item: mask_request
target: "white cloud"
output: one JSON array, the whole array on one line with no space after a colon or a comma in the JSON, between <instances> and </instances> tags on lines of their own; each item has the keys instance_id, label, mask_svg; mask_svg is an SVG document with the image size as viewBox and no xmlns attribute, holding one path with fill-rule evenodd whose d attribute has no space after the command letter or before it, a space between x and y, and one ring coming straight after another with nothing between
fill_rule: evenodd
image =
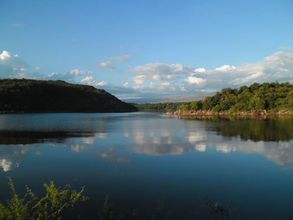
<instances>
[{"instance_id":1,"label":"white cloud","mask_svg":"<svg viewBox=\"0 0 293 220\"><path fill-rule=\"evenodd\" d=\"M28 64L21 59L17 54L13 54L7 50L3 50L0 54L0 78L34 78L38 75L35 69L30 68Z\"/></svg>"},{"instance_id":2,"label":"white cloud","mask_svg":"<svg viewBox=\"0 0 293 220\"><path fill-rule=\"evenodd\" d=\"M205 82L206 84L206 79L204 79L194 76L188 76L186 80L189 84L193 85L197 85L199 86L204 84Z\"/></svg>"},{"instance_id":3,"label":"white cloud","mask_svg":"<svg viewBox=\"0 0 293 220\"><path fill-rule=\"evenodd\" d=\"M93 73L92 71L80 69L78 68L74 68L76 69L72 69L65 73L59 73L53 72L47 75L42 77L43 79L58 80L62 80L66 81L73 82L73 83L80 80L80 78L86 76L84 75L89 75Z\"/></svg>"},{"instance_id":4,"label":"white cloud","mask_svg":"<svg viewBox=\"0 0 293 220\"><path fill-rule=\"evenodd\" d=\"M236 69L236 67L232 65L225 65L215 68L216 71L223 72L228 72L232 71Z\"/></svg>"},{"instance_id":5,"label":"white cloud","mask_svg":"<svg viewBox=\"0 0 293 220\"><path fill-rule=\"evenodd\" d=\"M98 81L96 85L102 87L106 86L109 84L105 81L100 81L99 83Z\"/></svg>"},{"instance_id":6,"label":"white cloud","mask_svg":"<svg viewBox=\"0 0 293 220\"><path fill-rule=\"evenodd\" d=\"M3 50L1 54L0 52L0 59L1 61L5 61L11 58L11 54L8 52L9 51Z\"/></svg>"},{"instance_id":7,"label":"white cloud","mask_svg":"<svg viewBox=\"0 0 293 220\"><path fill-rule=\"evenodd\" d=\"M97 87L103 87L115 95L124 99L139 101L140 98L150 102L155 101L188 101L196 98L200 98L205 95L222 89L228 87L238 87L251 84L255 82L270 82L277 81L282 82L286 81L293 82L293 50L282 50L268 56L257 62L238 65L230 65L226 64L215 68L199 67L194 67L176 63L149 63L131 68L134 75L131 79L124 79L127 81L118 85L113 85L105 81L98 80L91 71L77 68L72 69L65 73L62 73L40 74L41 68L31 67L17 55L12 53L7 50L3 50L0 54L0 78L25 78L62 80L90 85ZM114 69L129 59L129 55L120 55L122 56L111 57L106 59L100 63L102 69Z\"/></svg>"},{"instance_id":8,"label":"white cloud","mask_svg":"<svg viewBox=\"0 0 293 220\"><path fill-rule=\"evenodd\" d=\"M185 66L181 64L174 64L154 63L150 63L140 66L134 67L133 70L137 75L133 79L133 88L137 90L143 90L143 92L158 93L161 95L167 91L174 92L177 90L180 90L185 87L179 84L184 82L184 77L190 74L195 74L192 68Z\"/></svg>"},{"instance_id":9,"label":"white cloud","mask_svg":"<svg viewBox=\"0 0 293 220\"><path fill-rule=\"evenodd\" d=\"M206 71L206 69L202 67L198 68L197 67L194 71L198 73L205 73Z\"/></svg>"},{"instance_id":10,"label":"white cloud","mask_svg":"<svg viewBox=\"0 0 293 220\"><path fill-rule=\"evenodd\" d=\"M92 76L88 76L84 78L80 81L82 84L92 85L96 83L96 81Z\"/></svg>"},{"instance_id":11,"label":"white cloud","mask_svg":"<svg viewBox=\"0 0 293 220\"><path fill-rule=\"evenodd\" d=\"M89 85L96 87L103 87L108 85L109 84L105 81L98 81L92 76L86 76L85 78L81 79L80 83L82 84Z\"/></svg>"},{"instance_id":12,"label":"white cloud","mask_svg":"<svg viewBox=\"0 0 293 220\"><path fill-rule=\"evenodd\" d=\"M160 75L156 74L152 76L152 79L155 80L160 80L161 79Z\"/></svg>"},{"instance_id":13,"label":"white cloud","mask_svg":"<svg viewBox=\"0 0 293 220\"><path fill-rule=\"evenodd\" d=\"M137 75L133 79L133 89L140 90L144 93L149 92L149 93L159 94L165 97L169 95L172 96L176 96L180 94L188 92L188 87L196 87L203 86L206 80L196 75L198 74L195 69L181 64L176 64L154 63L150 63L140 66L134 67L133 70ZM205 69L200 67L199 72L204 73Z\"/></svg>"},{"instance_id":14,"label":"white cloud","mask_svg":"<svg viewBox=\"0 0 293 220\"><path fill-rule=\"evenodd\" d=\"M236 66L234 65L223 65L216 68L207 68L203 67L195 68L189 67L182 64L150 63L134 67L133 70L136 75L127 86L134 89L142 94L149 94L150 96L157 97L160 93L160 97L165 101L168 97L174 100L182 100L182 97L189 97L189 100L220 90L227 87L238 87L242 85L249 85L255 82L270 82L277 81L281 82L286 81L293 82L293 50L288 50L286 51L280 51L266 57L262 60L254 63L250 63Z\"/></svg>"},{"instance_id":15,"label":"white cloud","mask_svg":"<svg viewBox=\"0 0 293 220\"><path fill-rule=\"evenodd\" d=\"M145 78L145 76L143 75L139 75L133 78L134 84L137 88L138 87L144 84Z\"/></svg>"}]
</instances>

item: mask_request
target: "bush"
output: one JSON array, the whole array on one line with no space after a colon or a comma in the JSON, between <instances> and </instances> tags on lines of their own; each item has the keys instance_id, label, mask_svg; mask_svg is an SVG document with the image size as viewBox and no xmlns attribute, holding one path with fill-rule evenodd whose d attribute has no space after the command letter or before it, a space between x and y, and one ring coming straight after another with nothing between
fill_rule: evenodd
<instances>
[{"instance_id":1,"label":"bush","mask_svg":"<svg viewBox=\"0 0 293 220\"><path fill-rule=\"evenodd\" d=\"M44 185L45 191L45 195L41 197L36 196L36 194L28 187L26 187L26 191L23 197L19 196L16 191L13 181L9 178L9 186L11 193L11 198L5 203L0 203L0 219L3 220L55 220L62 219L66 210L74 207L77 203L85 201L87 199L84 195L84 190L83 188L79 191L72 190L70 184L63 187L57 187L52 180L49 184L45 183Z\"/></svg>"}]
</instances>

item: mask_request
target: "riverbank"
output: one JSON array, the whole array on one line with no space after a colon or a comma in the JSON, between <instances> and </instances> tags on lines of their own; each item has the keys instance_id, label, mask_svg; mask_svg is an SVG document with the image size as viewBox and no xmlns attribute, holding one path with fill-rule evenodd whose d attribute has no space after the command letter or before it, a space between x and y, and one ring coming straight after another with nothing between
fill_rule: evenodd
<instances>
[{"instance_id":1,"label":"riverbank","mask_svg":"<svg viewBox=\"0 0 293 220\"><path fill-rule=\"evenodd\" d=\"M293 111L284 111L286 110L280 111L272 111L260 110L244 111L234 112L222 111L218 112L212 111L207 111L203 110L199 111L186 111L178 110L180 111L170 112L166 112L166 115L172 116L176 116L182 118L227 118L231 117L248 118L262 118L283 117L293 117Z\"/></svg>"}]
</instances>

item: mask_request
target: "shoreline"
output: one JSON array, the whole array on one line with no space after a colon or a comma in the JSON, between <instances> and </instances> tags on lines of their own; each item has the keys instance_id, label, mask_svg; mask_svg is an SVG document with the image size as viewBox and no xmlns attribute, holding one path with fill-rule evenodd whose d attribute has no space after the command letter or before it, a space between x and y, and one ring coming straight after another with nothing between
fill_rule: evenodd
<instances>
[{"instance_id":1,"label":"shoreline","mask_svg":"<svg viewBox=\"0 0 293 220\"><path fill-rule=\"evenodd\" d=\"M260 110L262 111L257 110L249 111L229 112L219 112L200 110L202 111L184 111L166 112L165 114L169 116L175 116L181 118L196 118L200 119L209 118L228 118L232 117L241 118L259 118L263 119L267 118L286 117L293 117L293 111L272 111Z\"/></svg>"}]
</instances>

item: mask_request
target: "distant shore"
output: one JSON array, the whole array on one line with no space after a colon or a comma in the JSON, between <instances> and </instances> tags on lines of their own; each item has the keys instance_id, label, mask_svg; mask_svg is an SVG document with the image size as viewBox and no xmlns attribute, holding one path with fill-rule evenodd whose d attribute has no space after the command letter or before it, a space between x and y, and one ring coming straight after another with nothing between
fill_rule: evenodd
<instances>
[{"instance_id":1,"label":"distant shore","mask_svg":"<svg viewBox=\"0 0 293 220\"><path fill-rule=\"evenodd\" d=\"M207 111L203 110L199 111L182 111L178 110L180 111L170 112L166 112L166 115L173 116L188 118L215 118L213 117L220 118L236 117L245 118L262 118L281 117L293 117L293 111L271 111L261 110L245 111L233 112L221 111L223 112Z\"/></svg>"}]
</instances>

